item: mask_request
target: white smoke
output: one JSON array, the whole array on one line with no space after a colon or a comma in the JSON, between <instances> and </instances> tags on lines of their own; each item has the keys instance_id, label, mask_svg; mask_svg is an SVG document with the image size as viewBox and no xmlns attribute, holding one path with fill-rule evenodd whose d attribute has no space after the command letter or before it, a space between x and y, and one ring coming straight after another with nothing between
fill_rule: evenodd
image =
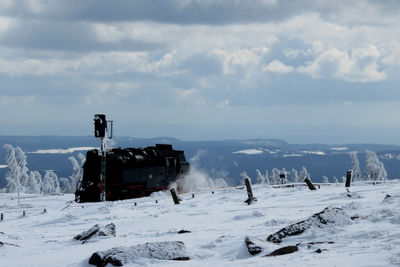
<instances>
[{"instance_id":1,"label":"white smoke","mask_svg":"<svg viewBox=\"0 0 400 267\"><path fill-rule=\"evenodd\" d=\"M179 178L174 182L169 185L169 188L176 188L179 193L185 193L202 191L212 189L224 187L228 186L226 182L223 178L218 178L214 179L210 177L207 173L201 171L194 167L191 167L189 174L185 176Z\"/></svg>"},{"instance_id":2,"label":"white smoke","mask_svg":"<svg viewBox=\"0 0 400 267\"><path fill-rule=\"evenodd\" d=\"M190 159L191 165L189 174L182 177L180 177L169 185L169 188L175 188L180 193L186 193L206 190L224 187L229 186L223 178L212 178L205 172L201 170L197 167L201 157L207 154L207 150L200 150Z\"/></svg>"}]
</instances>

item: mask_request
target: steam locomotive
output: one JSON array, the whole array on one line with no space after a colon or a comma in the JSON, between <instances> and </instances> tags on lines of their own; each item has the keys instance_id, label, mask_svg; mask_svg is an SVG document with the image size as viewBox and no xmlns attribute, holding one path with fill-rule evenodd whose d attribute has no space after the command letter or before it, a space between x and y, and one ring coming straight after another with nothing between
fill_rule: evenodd
<instances>
[{"instance_id":1,"label":"steam locomotive","mask_svg":"<svg viewBox=\"0 0 400 267\"><path fill-rule=\"evenodd\" d=\"M98 149L88 151L86 155L86 161L83 166L83 175L75 195L75 202L96 202L101 201L101 195L103 192L103 179L101 179L101 175L105 176L106 187L105 188L105 200L119 200L147 196L153 192L166 189L170 183L183 176L189 173L190 166L186 159L183 151L173 149L171 144L155 144L157 145L144 148L118 148L107 150L106 155L104 158Z\"/></svg>"}]
</instances>

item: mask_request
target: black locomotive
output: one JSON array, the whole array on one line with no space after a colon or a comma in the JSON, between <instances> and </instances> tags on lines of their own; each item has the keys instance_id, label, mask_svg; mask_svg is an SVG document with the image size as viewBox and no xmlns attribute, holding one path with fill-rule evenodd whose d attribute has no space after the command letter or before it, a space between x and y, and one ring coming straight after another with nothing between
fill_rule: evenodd
<instances>
[{"instance_id":1,"label":"black locomotive","mask_svg":"<svg viewBox=\"0 0 400 267\"><path fill-rule=\"evenodd\" d=\"M107 151L105 159L105 180L106 185L105 190L105 200L118 200L146 196L153 192L166 189L170 183L174 181L181 176L188 174L190 166L186 159L183 151L173 150L172 145L161 144L144 148L118 148ZM96 202L101 201L101 195L103 191L103 186L101 177L102 167L102 157L97 149L87 151L86 157L86 161L83 167L83 176L75 193L75 200L78 202Z\"/></svg>"}]
</instances>

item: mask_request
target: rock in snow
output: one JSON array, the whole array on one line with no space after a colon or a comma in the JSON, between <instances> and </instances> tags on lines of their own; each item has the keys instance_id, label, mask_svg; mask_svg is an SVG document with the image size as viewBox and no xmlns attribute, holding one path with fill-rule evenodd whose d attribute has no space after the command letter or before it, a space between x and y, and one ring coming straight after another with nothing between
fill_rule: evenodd
<instances>
[{"instance_id":1,"label":"rock in snow","mask_svg":"<svg viewBox=\"0 0 400 267\"><path fill-rule=\"evenodd\" d=\"M111 223L104 226L101 226L97 224L88 230L83 232L82 233L75 236L74 239L75 240L83 241L83 243L88 242L86 241L90 239L99 236L116 236L116 229L115 224Z\"/></svg>"},{"instance_id":2,"label":"rock in snow","mask_svg":"<svg viewBox=\"0 0 400 267\"><path fill-rule=\"evenodd\" d=\"M125 264L134 263L135 260L141 258L151 258L161 260L187 260L191 259L187 255L187 253L183 242L179 241L166 241L164 242L158 242L148 243L137 245L130 247L121 246L112 248L108 250L95 252L89 259L89 264L95 265L99 267L105 266L109 263L116 266L122 266Z\"/></svg>"},{"instance_id":3,"label":"rock in snow","mask_svg":"<svg viewBox=\"0 0 400 267\"><path fill-rule=\"evenodd\" d=\"M298 222L285 227L278 231L268 236L267 241L275 243L280 243L284 237L299 235L312 227L317 227L321 228L325 225L334 223L339 221L343 221L343 219L348 219L347 215L339 208L325 208L324 210L311 216L309 219Z\"/></svg>"},{"instance_id":4,"label":"rock in snow","mask_svg":"<svg viewBox=\"0 0 400 267\"><path fill-rule=\"evenodd\" d=\"M287 254L293 253L299 250L297 246L286 246L281 248L280 248L266 255L265 256L265 257L274 256L286 255Z\"/></svg>"}]
</instances>

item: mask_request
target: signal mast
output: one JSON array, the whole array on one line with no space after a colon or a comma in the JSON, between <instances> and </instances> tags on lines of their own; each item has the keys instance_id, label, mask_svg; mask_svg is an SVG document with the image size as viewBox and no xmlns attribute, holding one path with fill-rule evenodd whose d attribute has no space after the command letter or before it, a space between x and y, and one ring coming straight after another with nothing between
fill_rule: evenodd
<instances>
[{"instance_id":1,"label":"signal mast","mask_svg":"<svg viewBox=\"0 0 400 267\"><path fill-rule=\"evenodd\" d=\"M99 187L100 185L100 201L106 201L106 158L107 148L106 139L112 139L113 131L113 121L107 121L105 114L94 114L94 124L95 128L94 135L95 133L95 138L99 138L101 142L100 157L101 155L101 169Z\"/></svg>"}]
</instances>

